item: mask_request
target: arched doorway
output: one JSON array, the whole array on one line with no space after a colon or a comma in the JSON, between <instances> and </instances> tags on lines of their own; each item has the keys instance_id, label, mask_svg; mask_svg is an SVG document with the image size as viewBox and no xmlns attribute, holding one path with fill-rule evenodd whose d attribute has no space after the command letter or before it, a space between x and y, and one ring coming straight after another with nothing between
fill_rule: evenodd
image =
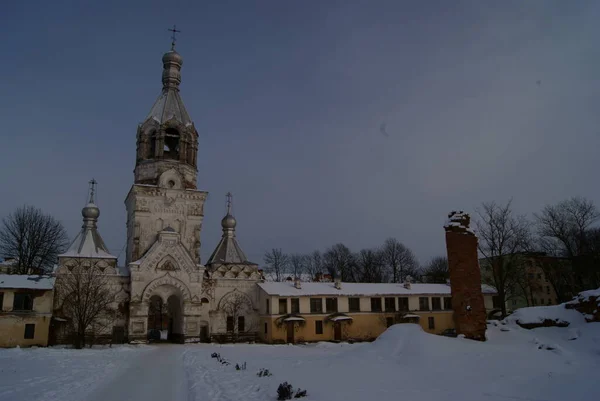
<instances>
[{"instance_id":1,"label":"arched doorway","mask_svg":"<svg viewBox=\"0 0 600 401\"><path fill-rule=\"evenodd\" d=\"M148 311L147 333L149 341L163 341L182 342L184 337L183 330L183 306L181 297L177 294L173 294L166 296L166 302L164 299L165 295L154 294L149 298Z\"/></svg>"}]
</instances>

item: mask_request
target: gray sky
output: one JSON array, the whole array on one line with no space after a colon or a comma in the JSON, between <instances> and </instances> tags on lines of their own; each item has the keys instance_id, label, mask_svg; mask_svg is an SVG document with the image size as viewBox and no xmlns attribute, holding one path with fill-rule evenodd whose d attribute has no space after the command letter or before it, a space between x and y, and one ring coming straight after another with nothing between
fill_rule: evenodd
<instances>
[{"instance_id":1,"label":"gray sky","mask_svg":"<svg viewBox=\"0 0 600 401\"><path fill-rule=\"evenodd\" d=\"M421 262L445 252L442 226L448 211L458 208L471 212L483 201L505 202L512 196L516 212L528 214L571 196L585 196L599 204L600 88L599 1L426 1L248 1L180 2L164 1L16 1L3 3L0 15L0 77L0 106L2 150L0 157L1 217L27 202L61 219L72 238L79 229L90 177L99 181L100 231L112 252L118 255L125 242L125 197L133 181L136 125L144 119L161 90L161 57L171 44L167 28L175 22L182 31L177 47L184 59L181 94L199 133L198 188L209 192L203 228L202 256L205 261L219 240L227 190L233 192L240 243L251 260L261 263L264 251L277 246L288 252L307 252L341 242L355 250L379 245L391 235L413 249Z\"/></svg>"}]
</instances>

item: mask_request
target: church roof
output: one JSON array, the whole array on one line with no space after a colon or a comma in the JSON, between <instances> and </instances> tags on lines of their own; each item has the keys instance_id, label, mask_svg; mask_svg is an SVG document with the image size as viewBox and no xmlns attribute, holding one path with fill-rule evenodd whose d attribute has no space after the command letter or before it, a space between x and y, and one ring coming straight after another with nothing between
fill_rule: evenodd
<instances>
[{"instance_id":1,"label":"church roof","mask_svg":"<svg viewBox=\"0 0 600 401\"><path fill-rule=\"evenodd\" d=\"M191 125L192 121L185 107L177 89L169 87L170 88L164 88L161 94L156 101L146 119L152 118L160 124L161 124L169 120L174 119L187 126Z\"/></svg>"},{"instance_id":2,"label":"church roof","mask_svg":"<svg viewBox=\"0 0 600 401\"><path fill-rule=\"evenodd\" d=\"M111 255L97 229L97 221L100 214L100 210L94 203L95 180L90 181L91 187L89 203L82 209L83 223L82 229L75 238L65 253L58 255L60 257L100 258L113 259L117 259L117 257Z\"/></svg>"}]
</instances>

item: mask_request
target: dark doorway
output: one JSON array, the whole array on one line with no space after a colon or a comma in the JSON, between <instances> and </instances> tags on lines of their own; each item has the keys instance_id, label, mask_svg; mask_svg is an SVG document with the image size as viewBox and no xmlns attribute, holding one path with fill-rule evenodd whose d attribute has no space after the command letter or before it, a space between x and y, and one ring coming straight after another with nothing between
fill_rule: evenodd
<instances>
[{"instance_id":1,"label":"dark doorway","mask_svg":"<svg viewBox=\"0 0 600 401\"><path fill-rule=\"evenodd\" d=\"M340 341L342 340L342 336L341 323L339 322L335 322L334 325L334 340L336 341Z\"/></svg>"},{"instance_id":2,"label":"dark doorway","mask_svg":"<svg viewBox=\"0 0 600 401\"><path fill-rule=\"evenodd\" d=\"M295 342L294 339L294 322L287 322L287 328L286 326L287 336L287 342L292 344Z\"/></svg>"},{"instance_id":3,"label":"dark doorway","mask_svg":"<svg viewBox=\"0 0 600 401\"><path fill-rule=\"evenodd\" d=\"M207 325L203 325L200 329L200 341L203 342L209 342L209 336L208 327Z\"/></svg>"}]
</instances>

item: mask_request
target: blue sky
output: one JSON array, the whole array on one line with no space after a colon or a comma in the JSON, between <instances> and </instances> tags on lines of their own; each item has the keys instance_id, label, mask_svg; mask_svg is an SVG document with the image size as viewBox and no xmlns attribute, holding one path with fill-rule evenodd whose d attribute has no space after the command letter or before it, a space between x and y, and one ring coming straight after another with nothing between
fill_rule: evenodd
<instances>
[{"instance_id":1,"label":"blue sky","mask_svg":"<svg viewBox=\"0 0 600 401\"><path fill-rule=\"evenodd\" d=\"M61 219L72 238L79 228L90 177L99 181L100 231L112 252L118 255L125 243L125 197L133 181L136 127L145 117L161 90L161 56L170 47L169 27L176 23L181 32L176 48L183 57L181 95L199 133L198 188L209 192L202 234L202 253L204 261L218 243L227 190L233 193L240 243L251 260L261 263L264 251L277 246L288 252L307 252L341 242L355 250L376 246L392 235L413 249L421 262L445 253L442 225L448 212L458 208L473 212L482 201L514 202L515 211L528 214L571 196L584 196L598 203L600 71L599 34L600 3L592 1L415 2L401 1L126 1L26 1L5 3L0 14L0 52L0 106L2 150L0 157L1 217L27 202Z\"/></svg>"}]
</instances>

